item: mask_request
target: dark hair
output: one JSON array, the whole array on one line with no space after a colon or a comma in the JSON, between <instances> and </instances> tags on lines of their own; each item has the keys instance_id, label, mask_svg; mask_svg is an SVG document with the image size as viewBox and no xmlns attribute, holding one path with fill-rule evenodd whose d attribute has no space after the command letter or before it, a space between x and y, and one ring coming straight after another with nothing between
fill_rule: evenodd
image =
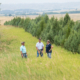
<instances>
[{"instance_id":1,"label":"dark hair","mask_svg":"<svg viewBox=\"0 0 80 80\"><path fill-rule=\"evenodd\" d=\"M41 38L38 39L41 40Z\"/></svg>"}]
</instances>

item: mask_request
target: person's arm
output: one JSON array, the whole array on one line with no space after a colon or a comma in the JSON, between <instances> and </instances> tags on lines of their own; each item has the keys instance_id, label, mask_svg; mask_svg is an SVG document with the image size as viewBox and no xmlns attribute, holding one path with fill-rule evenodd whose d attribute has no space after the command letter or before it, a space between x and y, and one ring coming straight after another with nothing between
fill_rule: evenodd
<instances>
[{"instance_id":1,"label":"person's arm","mask_svg":"<svg viewBox=\"0 0 80 80\"><path fill-rule=\"evenodd\" d=\"M44 51L44 47L43 45L43 49Z\"/></svg>"},{"instance_id":2,"label":"person's arm","mask_svg":"<svg viewBox=\"0 0 80 80\"><path fill-rule=\"evenodd\" d=\"M42 54L44 50L44 44L42 42Z\"/></svg>"},{"instance_id":3,"label":"person's arm","mask_svg":"<svg viewBox=\"0 0 80 80\"><path fill-rule=\"evenodd\" d=\"M38 52L39 54L40 52L38 49L38 44L36 44L36 49Z\"/></svg>"},{"instance_id":4,"label":"person's arm","mask_svg":"<svg viewBox=\"0 0 80 80\"><path fill-rule=\"evenodd\" d=\"M22 50L21 52L21 56L23 57Z\"/></svg>"},{"instance_id":5,"label":"person's arm","mask_svg":"<svg viewBox=\"0 0 80 80\"><path fill-rule=\"evenodd\" d=\"M43 47L43 51L44 49L44 44L42 42L43 46L42 44Z\"/></svg>"},{"instance_id":6,"label":"person's arm","mask_svg":"<svg viewBox=\"0 0 80 80\"><path fill-rule=\"evenodd\" d=\"M46 50L45 48L45 53L47 53ZM46 46L47 48L47 45Z\"/></svg>"},{"instance_id":7,"label":"person's arm","mask_svg":"<svg viewBox=\"0 0 80 80\"><path fill-rule=\"evenodd\" d=\"M28 53L26 52L27 57L28 55Z\"/></svg>"},{"instance_id":8,"label":"person's arm","mask_svg":"<svg viewBox=\"0 0 80 80\"><path fill-rule=\"evenodd\" d=\"M20 49L21 55L23 58L22 48L21 46Z\"/></svg>"},{"instance_id":9,"label":"person's arm","mask_svg":"<svg viewBox=\"0 0 80 80\"><path fill-rule=\"evenodd\" d=\"M36 45L36 49L38 52L38 47L37 49L38 45L37 43Z\"/></svg>"},{"instance_id":10,"label":"person's arm","mask_svg":"<svg viewBox=\"0 0 80 80\"><path fill-rule=\"evenodd\" d=\"M40 55L40 52L36 46L36 49Z\"/></svg>"},{"instance_id":11,"label":"person's arm","mask_svg":"<svg viewBox=\"0 0 80 80\"><path fill-rule=\"evenodd\" d=\"M50 52L52 50L53 46L50 47L52 48L48 51Z\"/></svg>"},{"instance_id":12,"label":"person's arm","mask_svg":"<svg viewBox=\"0 0 80 80\"><path fill-rule=\"evenodd\" d=\"M38 50L38 48L36 47L37 52Z\"/></svg>"}]
</instances>

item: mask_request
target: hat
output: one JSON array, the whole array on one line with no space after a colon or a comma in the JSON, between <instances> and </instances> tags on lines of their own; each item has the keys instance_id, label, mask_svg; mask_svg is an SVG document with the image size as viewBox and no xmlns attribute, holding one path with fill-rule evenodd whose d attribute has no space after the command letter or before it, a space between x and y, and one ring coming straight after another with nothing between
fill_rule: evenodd
<instances>
[{"instance_id":1,"label":"hat","mask_svg":"<svg viewBox=\"0 0 80 80\"><path fill-rule=\"evenodd\" d=\"M21 42L21 44L25 43L26 42Z\"/></svg>"},{"instance_id":2,"label":"hat","mask_svg":"<svg viewBox=\"0 0 80 80\"><path fill-rule=\"evenodd\" d=\"M38 39L41 40L41 38Z\"/></svg>"}]
</instances>

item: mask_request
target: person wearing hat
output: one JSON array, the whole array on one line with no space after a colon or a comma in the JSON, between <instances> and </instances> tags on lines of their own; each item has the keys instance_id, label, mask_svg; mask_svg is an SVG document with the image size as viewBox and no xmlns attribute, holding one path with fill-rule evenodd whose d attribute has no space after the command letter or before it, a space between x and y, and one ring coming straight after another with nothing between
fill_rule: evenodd
<instances>
[{"instance_id":1,"label":"person wearing hat","mask_svg":"<svg viewBox=\"0 0 80 80\"><path fill-rule=\"evenodd\" d=\"M39 57L39 54L42 58L43 56L44 45L41 41L41 38L39 38L39 43L38 41L36 45L37 53L37 57Z\"/></svg>"},{"instance_id":2,"label":"person wearing hat","mask_svg":"<svg viewBox=\"0 0 80 80\"><path fill-rule=\"evenodd\" d=\"M22 59L23 57L27 58L27 55L26 48L24 44L26 43L24 42L21 43L22 46L20 48Z\"/></svg>"}]
</instances>

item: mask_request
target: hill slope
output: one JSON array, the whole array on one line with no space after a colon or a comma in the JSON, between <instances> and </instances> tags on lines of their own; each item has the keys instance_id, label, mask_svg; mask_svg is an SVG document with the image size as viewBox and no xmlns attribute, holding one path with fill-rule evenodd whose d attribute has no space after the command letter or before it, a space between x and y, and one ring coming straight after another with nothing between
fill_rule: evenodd
<instances>
[{"instance_id":1,"label":"hill slope","mask_svg":"<svg viewBox=\"0 0 80 80\"><path fill-rule=\"evenodd\" d=\"M67 51L60 47L53 45L54 46L52 55L52 59L48 59L47 57L47 53L46 55L45 53L43 58L40 58L42 57L36 58L36 51L35 47L36 43L38 40L34 37L32 37L32 35L26 32L21 28L16 28L9 26L1 26L0 29L0 43L1 41L0 48L0 65L1 63L0 68L0 80L79 80L80 78L80 55L78 54L72 54L72 53ZM22 59L20 53L19 49L21 45L20 46L20 42L21 42L24 41L27 43L25 45L27 49L28 54L28 58L26 59ZM45 41L44 44L46 45Z\"/></svg>"}]
</instances>

